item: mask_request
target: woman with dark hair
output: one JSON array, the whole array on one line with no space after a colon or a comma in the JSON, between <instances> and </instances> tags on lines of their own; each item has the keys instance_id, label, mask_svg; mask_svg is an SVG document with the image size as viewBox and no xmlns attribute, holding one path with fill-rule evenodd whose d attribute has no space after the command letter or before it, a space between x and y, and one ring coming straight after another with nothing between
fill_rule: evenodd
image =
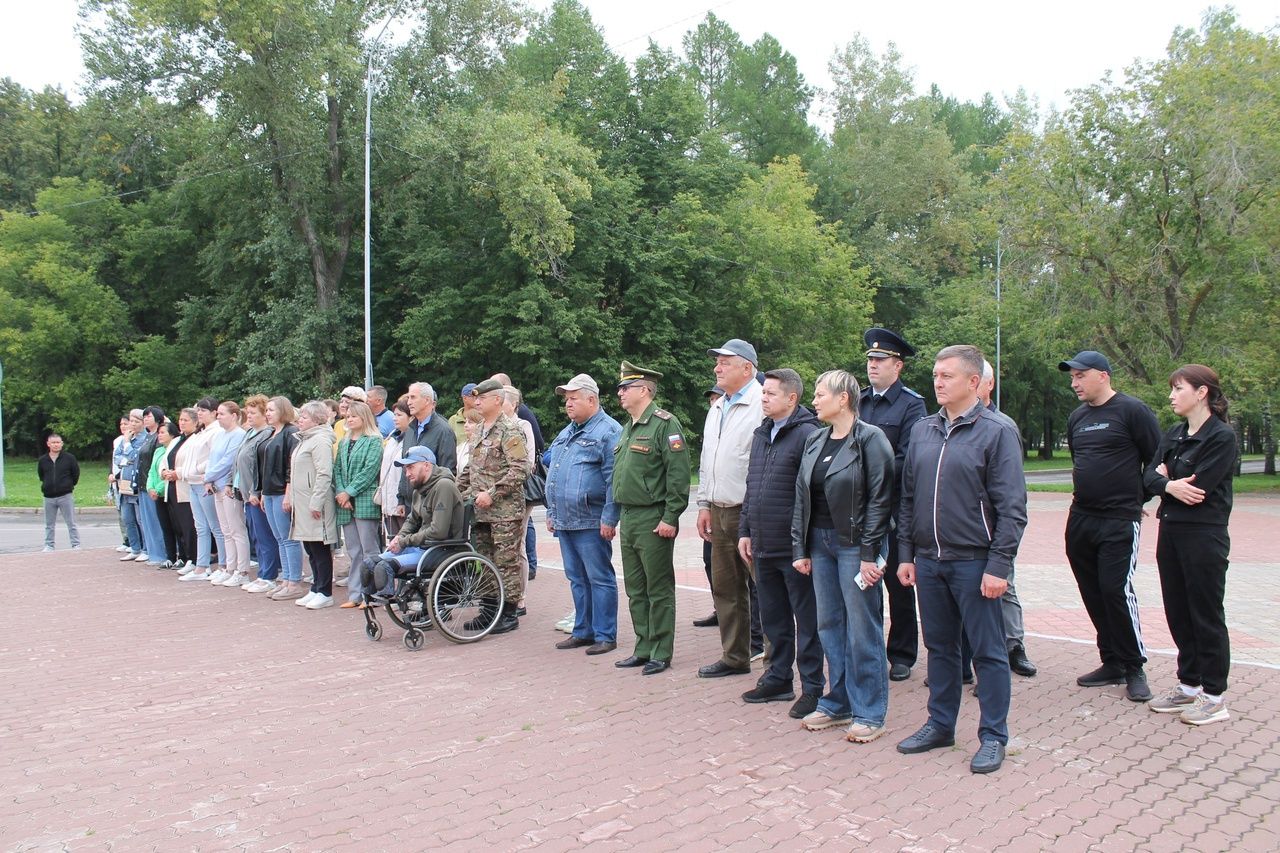
<instances>
[{"instance_id":1,"label":"woman with dark hair","mask_svg":"<svg viewBox=\"0 0 1280 853\"><path fill-rule=\"evenodd\" d=\"M183 578L190 581L203 580L217 584L228 578L223 564L227 553L222 531L217 518L212 485L205 482L205 474L214 440L222 433L215 420L218 403L213 397L204 397L196 404L195 411L198 424L195 432L186 443L183 456L183 465L180 472L190 487L191 507L195 522L198 540L197 570ZM212 553L216 542L219 565L212 565Z\"/></svg>"},{"instance_id":2,"label":"woman with dark hair","mask_svg":"<svg viewBox=\"0 0 1280 853\"><path fill-rule=\"evenodd\" d=\"M399 503L398 490L402 469L392 463L401 455L401 439L411 419L411 412L403 396L391 408L395 429L384 439L381 466L380 483L374 499L380 505L385 536L385 541L389 541L397 535L405 520L405 508Z\"/></svg>"},{"instance_id":3,"label":"woman with dark hair","mask_svg":"<svg viewBox=\"0 0 1280 853\"><path fill-rule=\"evenodd\" d=\"M1174 413L1184 420L1166 432L1144 478L1148 492L1162 496L1156 554L1167 623L1178 650L1177 669L1179 684L1164 696L1152 700L1148 707L1158 713L1177 713L1183 723L1202 725L1230 719L1225 699L1230 658L1229 638L1224 609L1225 584L1230 547L1228 523L1233 501L1232 479L1237 455L1236 437L1227 420L1228 402L1223 395L1218 375L1210 367L1189 363L1170 375L1170 403Z\"/></svg>"},{"instance_id":4,"label":"woman with dark hair","mask_svg":"<svg viewBox=\"0 0 1280 853\"><path fill-rule=\"evenodd\" d=\"M140 562L152 562L158 564L164 561L162 557L153 560L145 553L147 543L154 542L159 551L163 542L163 534L158 515L159 509L156 503L147 492L146 481L157 446L157 434L159 429L166 421L164 410L156 406L148 406L143 411L142 423L143 431L134 474L133 489L138 498L138 511L143 542L143 553L135 558Z\"/></svg>"},{"instance_id":5,"label":"woman with dark hair","mask_svg":"<svg viewBox=\"0 0 1280 853\"><path fill-rule=\"evenodd\" d=\"M147 491L152 500L156 502L159 521L163 537L163 554L156 554L154 547L149 555L153 558L151 564L164 569L176 568L177 552L176 532L170 521L165 495L167 483L162 474L167 466L167 456L169 447L176 436L177 430L167 429L171 425L167 424L157 432L157 447L147 481Z\"/></svg>"},{"instance_id":6,"label":"woman with dark hair","mask_svg":"<svg viewBox=\"0 0 1280 853\"><path fill-rule=\"evenodd\" d=\"M167 468L161 475L169 484L165 494L166 504L177 541L177 550L182 564L179 569L180 581L197 572L198 537L191 502L191 486L181 473L189 449L187 445L195 434L198 423L196 411L190 407L180 412L175 426L171 421L164 429L177 432L176 439L169 445L166 462Z\"/></svg>"},{"instance_id":7,"label":"woman with dark hair","mask_svg":"<svg viewBox=\"0 0 1280 853\"><path fill-rule=\"evenodd\" d=\"M858 418L859 382L847 371L832 369L817 378L812 409L825 426L807 437L799 464L791 532L794 569L803 574L812 574L819 638L828 663L829 689L801 724L811 732L846 725L846 739L860 744L873 741L884 733L889 697L889 681L883 629L883 565L876 559L889 524L894 476L894 451L881 429Z\"/></svg>"}]
</instances>

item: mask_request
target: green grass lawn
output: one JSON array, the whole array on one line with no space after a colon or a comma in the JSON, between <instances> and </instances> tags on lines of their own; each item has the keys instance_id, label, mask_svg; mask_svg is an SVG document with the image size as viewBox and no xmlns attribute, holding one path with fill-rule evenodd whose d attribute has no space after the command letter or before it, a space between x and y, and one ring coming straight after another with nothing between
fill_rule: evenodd
<instances>
[{"instance_id":1,"label":"green grass lawn","mask_svg":"<svg viewBox=\"0 0 1280 853\"><path fill-rule=\"evenodd\" d=\"M1234 494L1280 494L1280 476L1271 476L1260 474L1246 474L1242 476L1233 478L1233 486ZM1071 484L1037 484L1028 484L1028 492L1071 493L1073 488Z\"/></svg>"},{"instance_id":2,"label":"green grass lawn","mask_svg":"<svg viewBox=\"0 0 1280 853\"><path fill-rule=\"evenodd\" d=\"M41 507L43 500L37 475L35 459L5 457L4 465L5 498L0 501L0 507ZM107 477L110 470L108 461L86 462L80 461L81 476L75 492L75 502L78 507L106 506Z\"/></svg>"}]
</instances>

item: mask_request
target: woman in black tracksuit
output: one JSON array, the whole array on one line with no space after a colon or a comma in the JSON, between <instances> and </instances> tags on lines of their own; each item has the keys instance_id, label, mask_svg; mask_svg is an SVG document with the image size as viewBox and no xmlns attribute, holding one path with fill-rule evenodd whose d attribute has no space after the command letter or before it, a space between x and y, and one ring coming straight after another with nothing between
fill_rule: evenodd
<instances>
[{"instance_id":1,"label":"woman in black tracksuit","mask_svg":"<svg viewBox=\"0 0 1280 853\"><path fill-rule=\"evenodd\" d=\"M1232 477L1237 456L1236 437L1227 420L1228 400L1223 396L1217 374L1207 366L1192 364L1179 368L1170 376L1170 403L1175 414L1186 420L1167 431L1144 478L1148 492L1162 496L1156 554L1167 622L1178 650L1178 685L1167 694L1150 701L1149 708L1159 713L1177 713L1183 722L1197 726L1229 719L1225 698L1230 657L1228 632L1223 605L1229 553L1228 521L1232 506Z\"/></svg>"}]
</instances>

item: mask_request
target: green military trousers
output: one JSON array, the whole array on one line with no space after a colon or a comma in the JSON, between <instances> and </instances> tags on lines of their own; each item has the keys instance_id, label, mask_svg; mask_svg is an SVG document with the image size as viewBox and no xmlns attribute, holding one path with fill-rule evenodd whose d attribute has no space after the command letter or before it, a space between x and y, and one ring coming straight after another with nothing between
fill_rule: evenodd
<instances>
[{"instance_id":1,"label":"green military trousers","mask_svg":"<svg viewBox=\"0 0 1280 853\"><path fill-rule=\"evenodd\" d=\"M621 507L620 526L620 543L625 591L629 600L629 609L636 638L633 654L644 659L670 661L673 653L675 626L675 585L673 559L675 540L659 537L653 530L663 518L664 505L647 507Z\"/></svg>"}]
</instances>

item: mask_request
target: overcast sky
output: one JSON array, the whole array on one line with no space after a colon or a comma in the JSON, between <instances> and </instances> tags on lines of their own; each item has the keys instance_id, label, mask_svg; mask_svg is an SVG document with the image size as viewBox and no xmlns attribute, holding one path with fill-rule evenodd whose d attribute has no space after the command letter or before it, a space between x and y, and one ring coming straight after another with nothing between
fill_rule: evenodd
<instances>
[{"instance_id":1,"label":"overcast sky","mask_svg":"<svg viewBox=\"0 0 1280 853\"><path fill-rule=\"evenodd\" d=\"M810 85L829 86L827 64L834 51L858 32L868 39L877 54L892 40L915 73L918 91L936 82L945 93L975 101L988 91L1000 98L1023 87L1045 107L1066 105L1066 91L1097 82L1108 69L1118 73L1136 58L1153 59L1162 55L1175 26L1197 27L1208 4L1203 0L1078 0L1072 4L1001 0L976 3L834 0L671 0L583 0L612 48L630 58L644 50L650 38L679 52L681 36L712 11L749 43L768 31L794 56ZM0 0L0 76L9 76L30 89L56 84L75 97L83 72L75 32L76 0ZM1280 7L1275 0L1241 0L1233 4L1243 25L1262 31L1280 24ZM532 0L533 7L548 7L551 0Z\"/></svg>"}]
</instances>

